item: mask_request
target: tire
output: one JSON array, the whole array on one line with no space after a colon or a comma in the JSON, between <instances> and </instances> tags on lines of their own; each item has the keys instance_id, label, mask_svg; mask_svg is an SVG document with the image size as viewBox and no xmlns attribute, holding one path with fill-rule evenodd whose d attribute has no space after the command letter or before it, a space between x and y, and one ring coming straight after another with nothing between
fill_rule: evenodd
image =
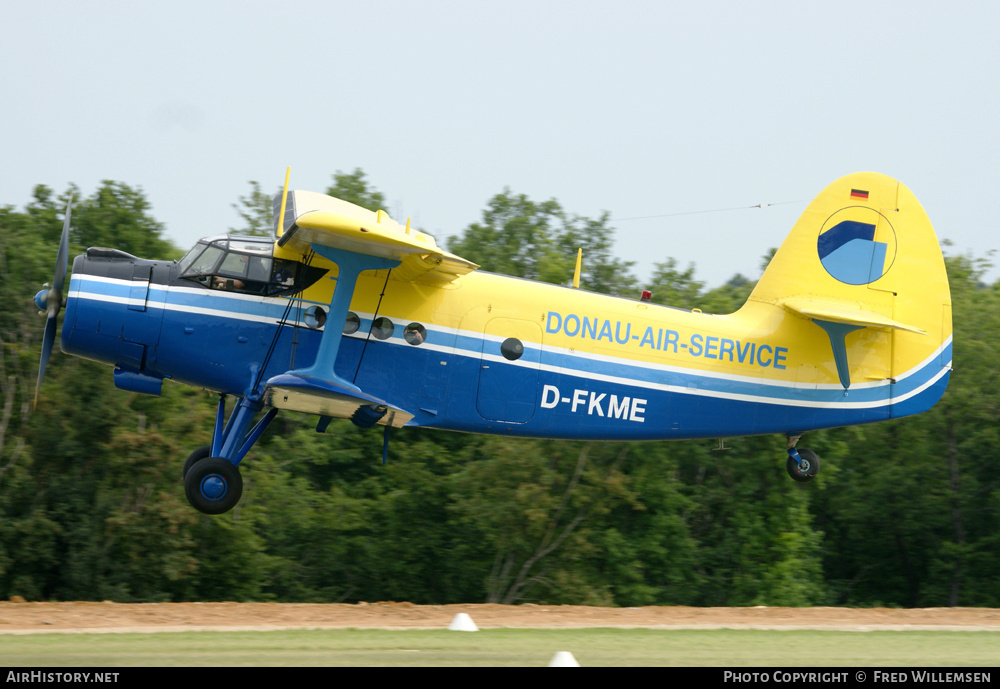
<instances>
[{"instance_id":1,"label":"tire","mask_svg":"<svg viewBox=\"0 0 1000 689\"><path fill-rule=\"evenodd\" d=\"M802 463L800 466L790 455L786 461L786 470L793 480L800 482L806 482L810 481L819 473L820 467L820 462L818 457L815 452L807 449L798 450Z\"/></svg>"},{"instance_id":2,"label":"tire","mask_svg":"<svg viewBox=\"0 0 1000 689\"><path fill-rule=\"evenodd\" d=\"M185 461L182 472L182 479L186 477L191 467L196 463L210 456L211 450L211 446L206 445L195 450L191 453Z\"/></svg>"},{"instance_id":3,"label":"tire","mask_svg":"<svg viewBox=\"0 0 1000 689\"><path fill-rule=\"evenodd\" d=\"M184 480L186 497L194 508L206 514L218 515L228 511L237 504L242 494L243 484L241 475L237 467L224 459L216 457L210 457L194 463Z\"/></svg>"}]
</instances>

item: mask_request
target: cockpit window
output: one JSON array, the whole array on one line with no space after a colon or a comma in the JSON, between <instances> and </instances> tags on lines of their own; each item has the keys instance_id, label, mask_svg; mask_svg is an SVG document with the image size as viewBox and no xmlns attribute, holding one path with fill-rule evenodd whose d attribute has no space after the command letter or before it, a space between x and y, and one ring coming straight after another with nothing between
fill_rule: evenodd
<instances>
[{"instance_id":1,"label":"cockpit window","mask_svg":"<svg viewBox=\"0 0 1000 689\"><path fill-rule=\"evenodd\" d=\"M184 274L204 274L213 272L215 267L225 252L224 247L213 245L206 248L191 264Z\"/></svg>"},{"instance_id":2,"label":"cockpit window","mask_svg":"<svg viewBox=\"0 0 1000 689\"><path fill-rule=\"evenodd\" d=\"M273 260L269 257L250 256L247 267L248 271L248 278L253 281L271 281Z\"/></svg>"},{"instance_id":3,"label":"cockpit window","mask_svg":"<svg viewBox=\"0 0 1000 689\"><path fill-rule=\"evenodd\" d=\"M248 238L233 238L226 236L202 240L178 262L178 277L195 282L207 288L266 296L271 296L305 289L326 273L325 269L306 266L291 260L272 258L273 245L271 241Z\"/></svg>"},{"instance_id":4,"label":"cockpit window","mask_svg":"<svg viewBox=\"0 0 1000 689\"><path fill-rule=\"evenodd\" d=\"M218 273L229 277L246 278L247 276L249 264L249 255L230 251L227 255L218 269Z\"/></svg>"},{"instance_id":5,"label":"cockpit window","mask_svg":"<svg viewBox=\"0 0 1000 689\"><path fill-rule=\"evenodd\" d=\"M294 288L299 264L294 261L271 258L272 246L271 241L260 241L241 239L220 238L213 240L203 240L178 263L179 276L209 288L268 296L290 291Z\"/></svg>"},{"instance_id":6,"label":"cockpit window","mask_svg":"<svg viewBox=\"0 0 1000 689\"><path fill-rule=\"evenodd\" d=\"M190 266L201 253L204 249L205 245L201 243L197 243L178 263L179 273L181 275L185 274Z\"/></svg>"}]
</instances>

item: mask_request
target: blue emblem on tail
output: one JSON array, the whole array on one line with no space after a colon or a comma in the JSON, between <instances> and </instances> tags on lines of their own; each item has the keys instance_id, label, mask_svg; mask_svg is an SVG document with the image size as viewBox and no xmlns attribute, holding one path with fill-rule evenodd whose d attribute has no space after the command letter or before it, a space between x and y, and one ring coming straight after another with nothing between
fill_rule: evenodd
<instances>
[{"instance_id":1,"label":"blue emblem on tail","mask_svg":"<svg viewBox=\"0 0 1000 689\"><path fill-rule=\"evenodd\" d=\"M820 260L828 273L840 282L852 285L865 285L881 278L888 269L887 260L888 244L875 240L876 225L856 221L844 220L818 236L817 249Z\"/></svg>"}]
</instances>

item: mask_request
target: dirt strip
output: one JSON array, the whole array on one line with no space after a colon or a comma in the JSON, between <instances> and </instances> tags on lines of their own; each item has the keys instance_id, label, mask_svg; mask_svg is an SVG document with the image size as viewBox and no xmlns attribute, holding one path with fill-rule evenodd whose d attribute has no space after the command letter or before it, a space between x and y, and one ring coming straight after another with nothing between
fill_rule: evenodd
<instances>
[{"instance_id":1,"label":"dirt strip","mask_svg":"<svg viewBox=\"0 0 1000 689\"><path fill-rule=\"evenodd\" d=\"M223 631L316 628L446 629L458 613L467 613L480 629L511 628L562 628L607 627L673 629L760 629L793 630L800 629L866 631L883 630L1000 631L1000 609L975 608L863 609L825 607L803 608L758 607L736 608L700 608L679 606L624 608L573 606L467 604L431 606L400 602L385 602L350 604L200 603L123 604L107 602L0 602L0 634L96 632L101 633L218 630Z\"/></svg>"}]
</instances>

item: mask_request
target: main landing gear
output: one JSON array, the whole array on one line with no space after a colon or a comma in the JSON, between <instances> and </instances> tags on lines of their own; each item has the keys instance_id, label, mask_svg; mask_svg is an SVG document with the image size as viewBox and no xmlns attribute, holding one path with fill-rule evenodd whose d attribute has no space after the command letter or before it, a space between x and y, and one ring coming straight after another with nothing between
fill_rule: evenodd
<instances>
[{"instance_id":1,"label":"main landing gear","mask_svg":"<svg viewBox=\"0 0 1000 689\"><path fill-rule=\"evenodd\" d=\"M185 494L192 506L205 514L221 514L230 510L237 504L242 494L243 482L238 466L277 413L276 407L271 409L251 428L254 415L264 407L261 403L244 398L239 401L225 424L225 395L220 396L212 445L196 449L185 461L183 472Z\"/></svg>"},{"instance_id":2,"label":"main landing gear","mask_svg":"<svg viewBox=\"0 0 1000 689\"><path fill-rule=\"evenodd\" d=\"M206 514L221 514L233 508L242 496L243 480L238 468L225 459L218 457L208 457L195 464L184 479L186 496L193 507Z\"/></svg>"},{"instance_id":3,"label":"main landing gear","mask_svg":"<svg viewBox=\"0 0 1000 689\"><path fill-rule=\"evenodd\" d=\"M820 472L820 462L818 456L811 450L806 449L796 450L796 445L801 435L789 435L787 449L788 457L786 461L786 470L793 480L800 482L809 482Z\"/></svg>"}]
</instances>

